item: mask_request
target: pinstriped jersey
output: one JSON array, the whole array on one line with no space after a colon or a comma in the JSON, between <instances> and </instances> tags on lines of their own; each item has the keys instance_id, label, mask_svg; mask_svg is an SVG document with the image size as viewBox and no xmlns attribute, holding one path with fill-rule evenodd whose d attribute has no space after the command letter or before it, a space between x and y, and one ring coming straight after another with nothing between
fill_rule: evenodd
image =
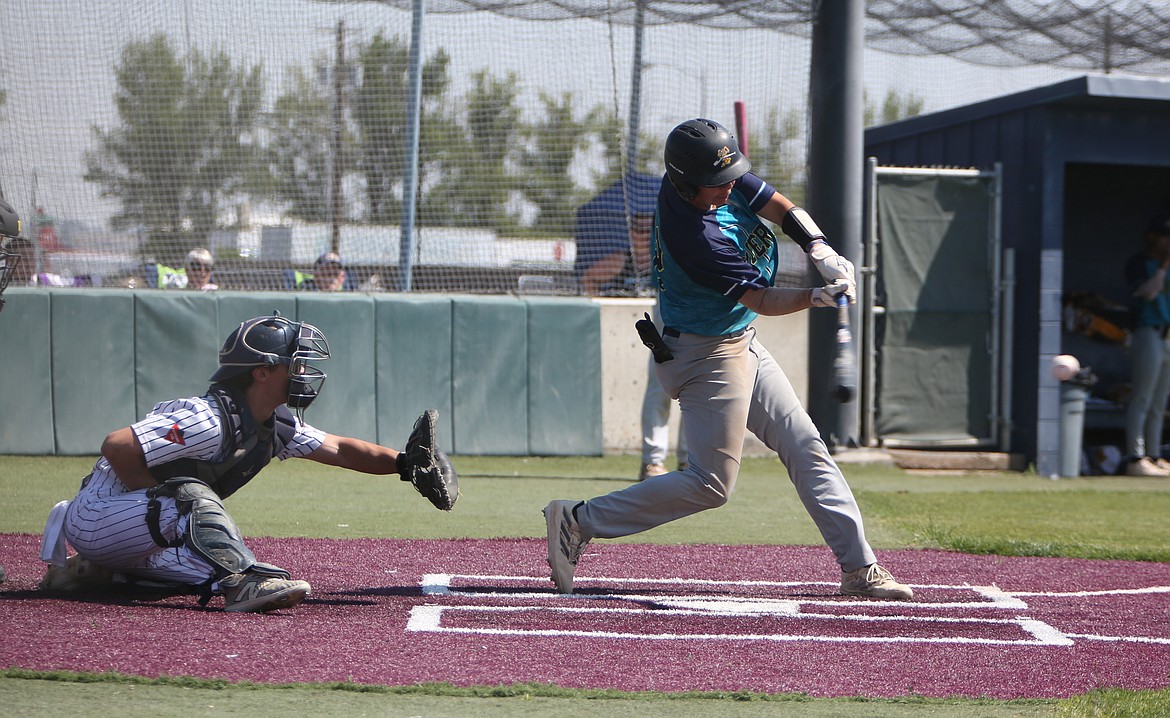
<instances>
[{"instance_id":1,"label":"pinstriped jersey","mask_svg":"<svg viewBox=\"0 0 1170 718\"><path fill-rule=\"evenodd\" d=\"M218 456L225 445L223 439L224 423L215 400L208 395L198 397L182 398L159 403L141 420L130 426L143 450L147 466L153 468L181 459L193 459L199 461L219 461L225 457ZM325 433L293 417L294 431L291 440L278 446L274 458L283 459L305 456L323 444ZM84 486L85 492L97 498L125 493L127 489L103 456L96 463L92 474L88 477Z\"/></svg>"},{"instance_id":2,"label":"pinstriped jersey","mask_svg":"<svg viewBox=\"0 0 1170 718\"><path fill-rule=\"evenodd\" d=\"M775 233L755 214L774 196L775 188L749 172L737 180L726 205L705 212L684 201L664 175L660 187L652 246L653 259L652 276L658 289L661 314L664 324L682 332L711 336L728 335L745 329L758 315L738 301L749 288L765 288L773 285L778 265Z\"/></svg>"}]
</instances>

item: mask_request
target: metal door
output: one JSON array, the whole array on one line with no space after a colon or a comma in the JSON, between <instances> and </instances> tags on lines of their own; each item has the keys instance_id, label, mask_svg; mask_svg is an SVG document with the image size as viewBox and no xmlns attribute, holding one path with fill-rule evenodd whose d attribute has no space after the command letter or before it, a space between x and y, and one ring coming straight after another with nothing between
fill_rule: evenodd
<instances>
[{"instance_id":1,"label":"metal door","mask_svg":"<svg viewBox=\"0 0 1170 718\"><path fill-rule=\"evenodd\" d=\"M921 448L990 447L1006 450L1010 390L1004 369L1005 345L1004 304L1010 302L1010 282L1004 283L1000 246L1000 170L879 167L872 158L867 169L868 206L861 293L863 325L861 435L863 444Z\"/></svg>"}]
</instances>

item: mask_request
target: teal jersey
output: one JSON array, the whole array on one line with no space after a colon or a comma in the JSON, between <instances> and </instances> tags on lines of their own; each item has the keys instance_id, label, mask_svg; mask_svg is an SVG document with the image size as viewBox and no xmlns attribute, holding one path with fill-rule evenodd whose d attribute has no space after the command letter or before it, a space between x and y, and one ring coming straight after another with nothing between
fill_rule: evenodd
<instances>
[{"instance_id":1,"label":"teal jersey","mask_svg":"<svg viewBox=\"0 0 1170 718\"><path fill-rule=\"evenodd\" d=\"M1150 327L1161 329L1170 328L1170 288L1165 288L1150 301L1132 294L1139 286L1152 277L1159 268L1160 262L1143 252L1131 256L1127 261L1124 268L1125 279L1131 293L1130 304L1135 328Z\"/></svg>"},{"instance_id":2,"label":"teal jersey","mask_svg":"<svg viewBox=\"0 0 1170 718\"><path fill-rule=\"evenodd\" d=\"M775 188L750 172L736 181L727 204L709 211L700 210L682 199L664 175L660 188L652 244L652 276L659 293L660 310L664 324L681 332L712 336L733 334L746 328L758 314L738 302L746 290L773 286L778 267L775 233L756 214L775 194Z\"/></svg>"}]
</instances>

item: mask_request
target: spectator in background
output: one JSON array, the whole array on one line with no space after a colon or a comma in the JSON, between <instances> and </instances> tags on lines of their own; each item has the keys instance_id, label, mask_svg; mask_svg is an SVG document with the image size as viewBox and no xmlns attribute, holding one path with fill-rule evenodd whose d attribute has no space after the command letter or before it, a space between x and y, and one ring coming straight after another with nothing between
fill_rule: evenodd
<instances>
[{"instance_id":1,"label":"spectator in background","mask_svg":"<svg viewBox=\"0 0 1170 718\"><path fill-rule=\"evenodd\" d=\"M186 289L211 291L219 289L218 285L211 281L214 264L214 257L207 248L197 248L190 251L187 256L185 268L187 279Z\"/></svg>"},{"instance_id":2,"label":"spectator in background","mask_svg":"<svg viewBox=\"0 0 1170 718\"><path fill-rule=\"evenodd\" d=\"M575 273L582 293L590 296L636 295L642 289L648 293L646 286L649 271L648 232L652 224L658 180L651 175L632 175L627 193L624 179L619 179L583 205L576 212L575 236L576 250ZM631 236L632 230L646 231L644 236Z\"/></svg>"},{"instance_id":3,"label":"spectator in background","mask_svg":"<svg viewBox=\"0 0 1170 718\"><path fill-rule=\"evenodd\" d=\"M36 284L35 277L36 262L35 249L30 241L24 238L18 237L11 240L7 246L7 250L11 253L9 261L12 267L10 282L15 286L26 286Z\"/></svg>"},{"instance_id":4,"label":"spectator in background","mask_svg":"<svg viewBox=\"0 0 1170 718\"><path fill-rule=\"evenodd\" d=\"M1131 306L1134 322L1130 347L1131 373L1131 395L1126 415L1126 475L1170 477L1170 463L1162 457L1161 446L1165 412L1170 391L1170 291L1167 286L1166 276L1170 261L1170 213L1162 213L1151 220L1144 234L1144 250L1133 255L1127 260L1124 270L1126 283L1131 293Z\"/></svg>"},{"instance_id":5,"label":"spectator in background","mask_svg":"<svg viewBox=\"0 0 1170 718\"><path fill-rule=\"evenodd\" d=\"M633 175L628 193L620 179L580 207L576 214L576 273L582 293L589 295L649 295L654 291L649 283L650 260L649 251L659 179L650 175ZM673 399L661 388L651 355L647 360L647 381L643 399L641 419L642 441L638 481L668 472L665 464L669 446L669 419ZM686 468L686 441L680 427L676 449L679 471ZM654 322L661 326L657 302L652 310ZM630 212L628 221L626 210L628 205Z\"/></svg>"},{"instance_id":6,"label":"spectator in background","mask_svg":"<svg viewBox=\"0 0 1170 718\"><path fill-rule=\"evenodd\" d=\"M36 271L37 265L36 251L34 245L27 239L20 237L10 241L6 249L14 255L15 264L10 280L13 286L80 286L81 283L54 273Z\"/></svg>"},{"instance_id":7,"label":"spectator in background","mask_svg":"<svg viewBox=\"0 0 1170 718\"><path fill-rule=\"evenodd\" d=\"M305 278L300 288L309 291L320 291L327 292L348 291L353 288L347 284L347 273L339 255L332 252L326 252L317 258L314 264L313 275Z\"/></svg>"},{"instance_id":8,"label":"spectator in background","mask_svg":"<svg viewBox=\"0 0 1170 718\"><path fill-rule=\"evenodd\" d=\"M6 302L3 295L12 277L13 273L20 258L16 252L9 249L7 238L11 238L13 244L18 239L22 231L22 223L14 208L0 197L0 312L4 307ZM4 580L2 567L0 567L0 583Z\"/></svg>"}]
</instances>

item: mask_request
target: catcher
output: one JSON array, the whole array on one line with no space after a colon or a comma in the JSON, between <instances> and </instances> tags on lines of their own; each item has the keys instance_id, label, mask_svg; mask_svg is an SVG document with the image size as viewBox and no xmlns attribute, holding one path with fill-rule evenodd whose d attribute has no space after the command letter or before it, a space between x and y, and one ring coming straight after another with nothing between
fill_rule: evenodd
<instances>
[{"instance_id":1,"label":"catcher","mask_svg":"<svg viewBox=\"0 0 1170 718\"><path fill-rule=\"evenodd\" d=\"M98 584L122 583L198 594L201 605L222 594L227 612L260 612L297 606L310 592L310 584L271 564L256 560L222 503L272 460L299 457L370 474L398 473L441 510L450 510L458 497L457 475L435 438L436 411L430 409L419 418L402 452L358 439L332 435L303 422L303 413L318 395L326 375L312 363L331 356L325 336L312 324L290 321L277 313L244 321L227 338L219 354L219 364L204 395L159 403L144 419L107 435L98 460L73 500L59 503L49 515L41 555L50 564L40 588L67 592ZM66 558L70 544L78 553Z\"/></svg>"}]
</instances>

